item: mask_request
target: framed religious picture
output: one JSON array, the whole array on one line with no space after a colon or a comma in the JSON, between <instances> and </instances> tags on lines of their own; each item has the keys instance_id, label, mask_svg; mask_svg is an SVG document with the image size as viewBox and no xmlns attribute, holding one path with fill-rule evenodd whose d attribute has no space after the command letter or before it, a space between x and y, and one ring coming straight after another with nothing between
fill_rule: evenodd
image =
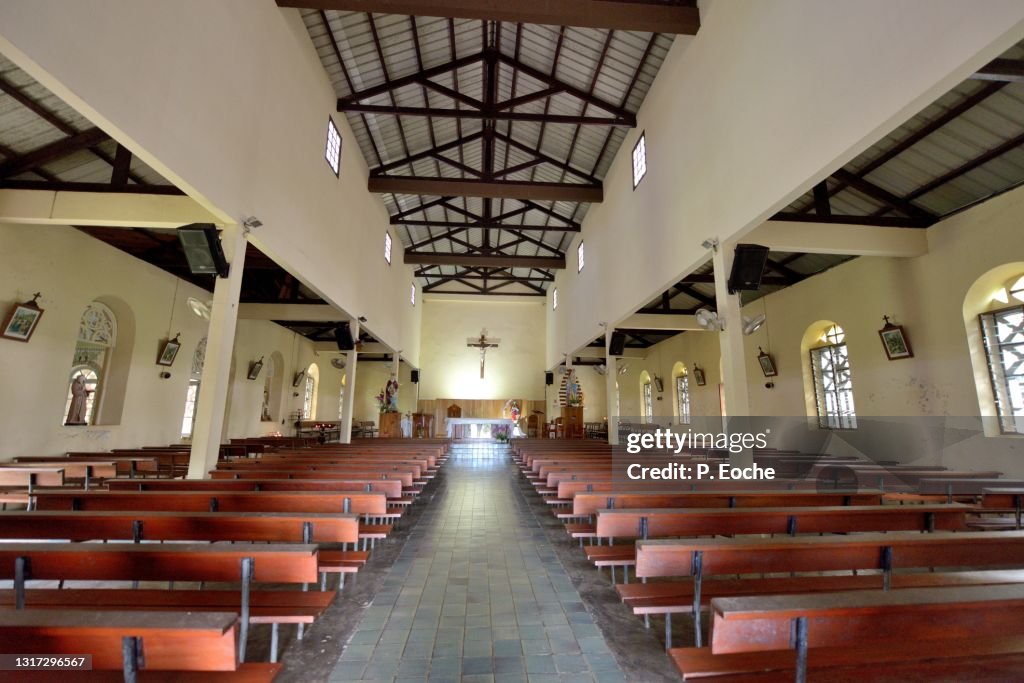
<instances>
[{"instance_id":1,"label":"framed religious picture","mask_svg":"<svg viewBox=\"0 0 1024 683\"><path fill-rule=\"evenodd\" d=\"M891 323L887 315L882 317L886 325L879 332L880 337L888 360L894 360L908 358L913 358L913 353L909 341L906 336L903 326Z\"/></svg>"},{"instance_id":2,"label":"framed religious picture","mask_svg":"<svg viewBox=\"0 0 1024 683\"><path fill-rule=\"evenodd\" d=\"M180 335L176 335L174 339L168 339L163 345L156 364L163 366L172 366L178 352L181 346Z\"/></svg>"},{"instance_id":3,"label":"framed religious picture","mask_svg":"<svg viewBox=\"0 0 1024 683\"><path fill-rule=\"evenodd\" d=\"M302 381L305 375L305 370L303 370L298 372L294 374L292 386L294 387L298 387Z\"/></svg>"},{"instance_id":4,"label":"framed religious picture","mask_svg":"<svg viewBox=\"0 0 1024 683\"><path fill-rule=\"evenodd\" d=\"M774 361L770 354L766 353L759 346L759 354L757 358L760 366L765 377L773 377L778 375L777 370L775 366Z\"/></svg>"},{"instance_id":5,"label":"framed religious picture","mask_svg":"<svg viewBox=\"0 0 1024 683\"><path fill-rule=\"evenodd\" d=\"M4 320L0 337L28 343L32 336L44 311L36 303L41 294L36 293L31 301L15 305L9 312Z\"/></svg>"},{"instance_id":6,"label":"framed religious picture","mask_svg":"<svg viewBox=\"0 0 1024 683\"><path fill-rule=\"evenodd\" d=\"M695 364L693 370L694 377L698 386L706 386L706 380L705 371L701 368Z\"/></svg>"},{"instance_id":7,"label":"framed religious picture","mask_svg":"<svg viewBox=\"0 0 1024 683\"><path fill-rule=\"evenodd\" d=\"M247 376L248 380L256 380L258 377L263 367L263 356L260 359L251 363L249 369Z\"/></svg>"}]
</instances>

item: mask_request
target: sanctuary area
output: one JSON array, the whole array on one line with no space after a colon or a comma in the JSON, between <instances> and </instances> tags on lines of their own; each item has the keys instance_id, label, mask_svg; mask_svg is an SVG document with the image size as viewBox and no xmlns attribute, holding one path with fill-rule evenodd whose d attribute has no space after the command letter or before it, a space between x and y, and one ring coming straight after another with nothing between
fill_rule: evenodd
<instances>
[{"instance_id":1,"label":"sanctuary area","mask_svg":"<svg viewBox=\"0 0 1024 683\"><path fill-rule=\"evenodd\" d=\"M0 0L0 681L590 683L1024 681L1024 4L1020 0L542 0Z\"/></svg>"}]
</instances>

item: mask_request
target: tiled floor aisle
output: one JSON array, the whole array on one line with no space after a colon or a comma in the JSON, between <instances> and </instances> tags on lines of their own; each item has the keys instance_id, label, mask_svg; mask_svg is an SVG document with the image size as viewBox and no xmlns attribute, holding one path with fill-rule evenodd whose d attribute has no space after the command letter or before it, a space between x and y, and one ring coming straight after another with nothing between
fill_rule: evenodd
<instances>
[{"instance_id":1,"label":"tiled floor aisle","mask_svg":"<svg viewBox=\"0 0 1024 683\"><path fill-rule=\"evenodd\" d=\"M331 681L428 681L564 683L600 683L625 680L599 631L518 490L518 473L504 449L458 447L446 464L443 481L362 621L332 675Z\"/></svg>"}]
</instances>

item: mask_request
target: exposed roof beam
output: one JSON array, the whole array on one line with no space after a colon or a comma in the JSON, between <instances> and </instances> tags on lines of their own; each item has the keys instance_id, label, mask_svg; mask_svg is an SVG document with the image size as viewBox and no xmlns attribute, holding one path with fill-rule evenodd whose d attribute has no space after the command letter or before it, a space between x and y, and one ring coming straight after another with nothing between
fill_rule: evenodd
<instances>
[{"instance_id":1,"label":"exposed roof beam","mask_svg":"<svg viewBox=\"0 0 1024 683\"><path fill-rule=\"evenodd\" d=\"M347 106L375 96L383 94L407 86L417 84L423 85L430 78L474 64L483 59L483 53L478 53L467 56L396 79L387 79L382 84L358 91L338 99L338 109L342 112L342 105Z\"/></svg>"},{"instance_id":2,"label":"exposed roof beam","mask_svg":"<svg viewBox=\"0 0 1024 683\"><path fill-rule=\"evenodd\" d=\"M897 229L867 225L838 225L822 222L786 222L773 220L762 224L750 233L748 238L777 252L791 252L894 257L916 257L928 252L927 231L916 229Z\"/></svg>"},{"instance_id":3,"label":"exposed roof beam","mask_svg":"<svg viewBox=\"0 0 1024 683\"><path fill-rule=\"evenodd\" d=\"M884 204L909 216L922 219L931 219L933 223L939 219L930 212L915 205L911 202L894 194L855 174L844 169L840 169L831 174L837 179Z\"/></svg>"},{"instance_id":4,"label":"exposed roof beam","mask_svg":"<svg viewBox=\"0 0 1024 683\"><path fill-rule=\"evenodd\" d=\"M87 149L108 139L108 135L99 128L93 128L62 139L13 159L0 163L0 178L7 178L36 168L79 151Z\"/></svg>"},{"instance_id":5,"label":"exposed roof beam","mask_svg":"<svg viewBox=\"0 0 1024 683\"><path fill-rule=\"evenodd\" d=\"M370 12L407 15L488 20L516 23L525 23L650 32L695 35L700 27L700 15L697 7L648 2L605 0L517 0L513 2L482 2L475 0L277 0L278 6L332 10Z\"/></svg>"},{"instance_id":6,"label":"exposed roof beam","mask_svg":"<svg viewBox=\"0 0 1024 683\"><path fill-rule=\"evenodd\" d=\"M1001 58L997 58L986 65L972 76L973 79L1006 82L1017 82L1024 81L1024 60L1020 60Z\"/></svg>"},{"instance_id":7,"label":"exposed roof beam","mask_svg":"<svg viewBox=\"0 0 1024 683\"><path fill-rule=\"evenodd\" d=\"M495 254L486 255L468 254L429 253L410 251L406 251L404 255L404 263L409 264L418 264L494 267L525 268L548 268L565 269L565 259L564 255L556 257L541 257Z\"/></svg>"},{"instance_id":8,"label":"exposed roof beam","mask_svg":"<svg viewBox=\"0 0 1024 683\"><path fill-rule=\"evenodd\" d=\"M703 274L692 274L687 276L680 281L680 284L714 284L714 273L705 273ZM761 278L761 284L766 285L770 285L787 286L791 284L787 278L776 276L765 276Z\"/></svg>"},{"instance_id":9,"label":"exposed roof beam","mask_svg":"<svg viewBox=\"0 0 1024 683\"><path fill-rule=\"evenodd\" d=\"M0 189L0 222L42 225L66 225L140 228L174 228L193 223L219 223L218 219L191 198L183 195L167 196L137 194L129 192L60 192L49 190L26 190ZM101 185L109 190L111 186Z\"/></svg>"},{"instance_id":10,"label":"exposed roof beam","mask_svg":"<svg viewBox=\"0 0 1024 683\"><path fill-rule=\"evenodd\" d=\"M326 304L299 304L295 303L269 304L241 303L238 308L238 319L283 321L290 322L335 322L344 321L349 318L332 305Z\"/></svg>"},{"instance_id":11,"label":"exposed roof beam","mask_svg":"<svg viewBox=\"0 0 1024 683\"><path fill-rule=\"evenodd\" d=\"M508 224L489 222L428 221L420 221L412 219L391 219L391 225L404 225L425 227L475 229L500 230L527 230L549 232L579 232L580 228L576 226L530 225Z\"/></svg>"},{"instance_id":12,"label":"exposed roof beam","mask_svg":"<svg viewBox=\"0 0 1024 683\"><path fill-rule=\"evenodd\" d=\"M603 201L603 189L601 185L587 185L564 183L521 182L497 180L487 181L472 179L455 179L423 177L371 177L368 181L369 192L382 193L457 196L514 199L530 199L544 201L561 201L594 203Z\"/></svg>"},{"instance_id":13,"label":"exposed roof beam","mask_svg":"<svg viewBox=\"0 0 1024 683\"><path fill-rule=\"evenodd\" d=\"M442 144L412 155L383 165L371 170L371 175L380 175L397 168L411 164L417 161L423 160L470 143L474 142L482 137L482 133L479 132L454 140L448 143Z\"/></svg>"},{"instance_id":14,"label":"exposed roof beam","mask_svg":"<svg viewBox=\"0 0 1024 683\"><path fill-rule=\"evenodd\" d=\"M615 328L633 328L652 331L678 331L691 330L700 331L704 330L696 321L694 315L671 315L636 313L617 324Z\"/></svg>"},{"instance_id":15,"label":"exposed roof beam","mask_svg":"<svg viewBox=\"0 0 1024 683\"><path fill-rule=\"evenodd\" d=\"M898 228L925 228L935 223L934 219L927 219L896 217L872 216L833 215L826 217L795 213L779 213L771 218L770 222L797 222L828 225L844 225Z\"/></svg>"},{"instance_id":16,"label":"exposed roof beam","mask_svg":"<svg viewBox=\"0 0 1024 683\"><path fill-rule=\"evenodd\" d=\"M358 103L344 103L339 99L337 111L347 113L354 112L386 115L485 120L497 120L531 122L542 122L552 124L593 125L619 126L632 128L636 126L635 118L577 116L505 111L494 109L460 109L425 107L378 105Z\"/></svg>"}]
</instances>

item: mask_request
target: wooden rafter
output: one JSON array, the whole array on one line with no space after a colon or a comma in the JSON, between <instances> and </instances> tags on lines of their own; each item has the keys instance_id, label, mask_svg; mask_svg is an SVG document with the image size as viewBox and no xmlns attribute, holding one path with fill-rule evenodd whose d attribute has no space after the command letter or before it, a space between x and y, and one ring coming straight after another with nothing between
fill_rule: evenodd
<instances>
[{"instance_id":1,"label":"wooden rafter","mask_svg":"<svg viewBox=\"0 0 1024 683\"><path fill-rule=\"evenodd\" d=\"M696 4L610 0L516 0L512 2L478 2L463 0L277 0L278 6L330 10L353 11L525 23L695 35L700 27L700 16Z\"/></svg>"},{"instance_id":2,"label":"wooden rafter","mask_svg":"<svg viewBox=\"0 0 1024 683\"><path fill-rule=\"evenodd\" d=\"M450 195L472 197L518 199L527 199L545 201L561 201L597 203L603 201L603 187L599 186L568 183L531 182L500 180L458 179L412 176L396 177L371 177L368 181L368 191L376 193L411 194L442 196Z\"/></svg>"},{"instance_id":3,"label":"wooden rafter","mask_svg":"<svg viewBox=\"0 0 1024 683\"><path fill-rule=\"evenodd\" d=\"M420 265L424 264L439 265L499 267L526 268L565 269L565 256L547 257L541 257L518 255L494 254L483 255L477 254L455 254L422 252L406 250L404 260L406 264Z\"/></svg>"}]
</instances>

